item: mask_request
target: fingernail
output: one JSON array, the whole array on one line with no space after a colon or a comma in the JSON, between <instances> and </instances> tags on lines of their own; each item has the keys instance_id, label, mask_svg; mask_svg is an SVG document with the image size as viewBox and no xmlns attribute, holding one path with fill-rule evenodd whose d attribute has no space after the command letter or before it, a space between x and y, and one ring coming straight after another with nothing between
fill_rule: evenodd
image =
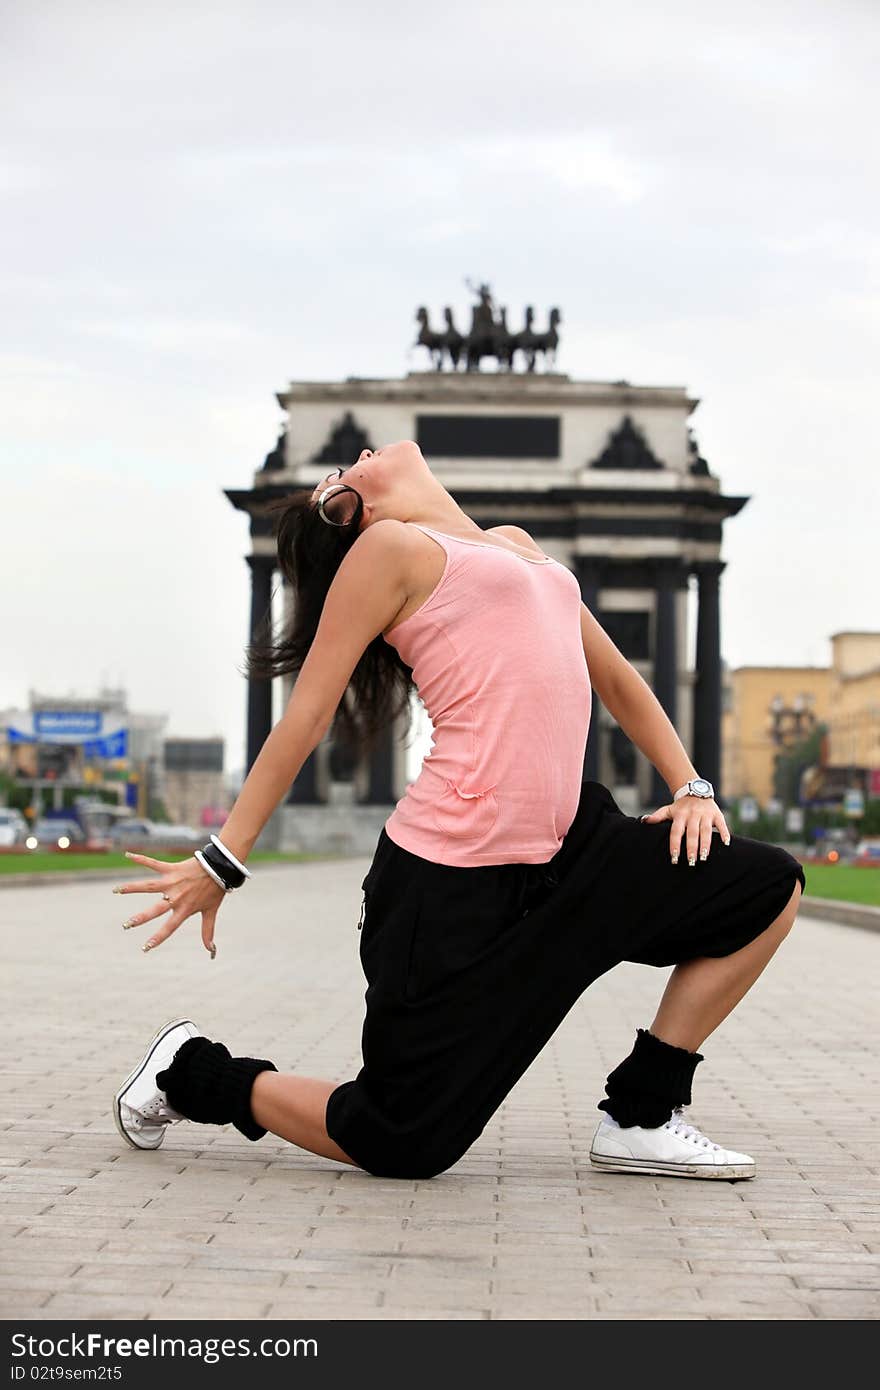
<instances>
[{"instance_id":1,"label":"fingernail","mask_svg":"<svg viewBox=\"0 0 880 1390\"><path fill-rule=\"evenodd\" d=\"M212 960L214 960L216 956L217 950L216 946L212 943L209 947L210 955Z\"/></svg>"},{"instance_id":2,"label":"fingernail","mask_svg":"<svg viewBox=\"0 0 880 1390\"><path fill-rule=\"evenodd\" d=\"M114 886L111 891L115 894L119 894L123 891L119 886Z\"/></svg>"},{"instance_id":3,"label":"fingernail","mask_svg":"<svg viewBox=\"0 0 880 1390\"><path fill-rule=\"evenodd\" d=\"M705 850L700 853L700 857L701 861L705 861L708 855L708 851Z\"/></svg>"},{"instance_id":4,"label":"fingernail","mask_svg":"<svg viewBox=\"0 0 880 1390\"><path fill-rule=\"evenodd\" d=\"M123 929L128 929L136 925L135 919L131 918L122 923Z\"/></svg>"},{"instance_id":5,"label":"fingernail","mask_svg":"<svg viewBox=\"0 0 880 1390\"><path fill-rule=\"evenodd\" d=\"M678 863L678 855L674 855L670 858L673 865L674 865Z\"/></svg>"},{"instance_id":6,"label":"fingernail","mask_svg":"<svg viewBox=\"0 0 880 1390\"><path fill-rule=\"evenodd\" d=\"M149 952L152 948L152 943L148 942L143 945L142 950L144 952Z\"/></svg>"},{"instance_id":7,"label":"fingernail","mask_svg":"<svg viewBox=\"0 0 880 1390\"><path fill-rule=\"evenodd\" d=\"M133 856L132 852L126 851L125 850L124 855L125 857L132 858Z\"/></svg>"},{"instance_id":8,"label":"fingernail","mask_svg":"<svg viewBox=\"0 0 880 1390\"><path fill-rule=\"evenodd\" d=\"M695 866L696 862L695 858L689 856L688 861L689 866Z\"/></svg>"},{"instance_id":9,"label":"fingernail","mask_svg":"<svg viewBox=\"0 0 880 1390\"><path fill-rule=\"evenodd\" d=\"M730 845L731 841L730 837L728 837L724 839L724 843L727 847L728 846Z\"/></svg>"}]
</instances>

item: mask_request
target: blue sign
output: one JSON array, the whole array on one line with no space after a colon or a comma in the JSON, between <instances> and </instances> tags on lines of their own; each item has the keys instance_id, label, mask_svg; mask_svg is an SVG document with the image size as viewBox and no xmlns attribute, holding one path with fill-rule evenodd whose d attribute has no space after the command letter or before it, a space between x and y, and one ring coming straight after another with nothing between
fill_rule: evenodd
<instances>
[{"instance_id":1,"label":"blue sign","mask_svg":"<svg viewBox=\"0 0 880 1390\"><path fill-rule=\"evenodd\" d=\"M88 735L101 735L103 716L100 711L35 711L33 718L35 734L46 741L51 741L53 735L82 738Z\"/></svg>"},{"instance_id":2,"label":"blue sign","mask_svg":"<svg viewBox=\"0 0 880 1390\"><path fill-rule=\"evenodd\" d=\"M89 740L83 742L82 747L86 757L112 758L123 758L128 756L128 730L123 728L103 739Z\"/></svg>"},{"instance_id":3,"label":"blue sign","mask_svg":"<svg viewBox=\"0 0 880 1390\"><path fill-rule=\"evenodd\" d=\"M109 758L128 756L128 740L127 717L124 713L106 713L94 710L77 711L39 710L35 711L12 711L7 714L7 736L10 743L31 743L40 742L51 745L78 745L83 747L88 755Z\"/></svg>"}]
</instances>

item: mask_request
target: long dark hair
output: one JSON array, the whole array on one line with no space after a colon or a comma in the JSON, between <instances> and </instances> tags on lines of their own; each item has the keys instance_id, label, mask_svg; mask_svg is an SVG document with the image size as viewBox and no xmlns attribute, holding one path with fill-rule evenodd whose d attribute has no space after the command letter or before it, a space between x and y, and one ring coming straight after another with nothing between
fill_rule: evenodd
<instances>
[{"instance_id":1,"label":"long dark hair","mask_svg":"<svg viewBox=\"0 0 880 1390\"><path fill-rule=\"evenodd\" d=\"M330 525L321 519L311 489L301 489L261 505L258 514L270 520L277 547L277 566L292 588L292 616L286 628L275 633L270 608L256 628L247 647L245 673L249 680L272 679L301 669L316 634L326 596L342 560L357 539L363 511L362 499L355 489L345 486L332 497L341 501L341 492L352 493L355 500L344 525ZM369 755L381 733L405 710L408 715L405 733L409 731L411 720L410 692L415 689L411 669L380 634L370 642L355 667L331 724L334 740L346 746L353 754ZM347 515L341 507L334 515Z\"/></svg>"}]
</instances>

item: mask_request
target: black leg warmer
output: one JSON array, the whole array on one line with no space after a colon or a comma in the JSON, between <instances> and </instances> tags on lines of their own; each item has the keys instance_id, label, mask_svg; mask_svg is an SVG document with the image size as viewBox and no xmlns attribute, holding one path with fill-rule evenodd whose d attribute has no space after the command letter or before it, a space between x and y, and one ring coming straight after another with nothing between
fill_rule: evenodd
<instances>
[{"instance_id":1,"label":"black leg warmer","mask_svg":"<svg viewBox=\"0 0 880 1390\"><path fill-rule=\"evenodd\" d=\"M243 1057L232 1057L224 1044L201 1037L188 1038L176 1052L169 1067L157 1073L156 1082L164 1091L171 1106L187 1118L200 1123L219 1124L232 1123L248 1140L257 1141L268 1132L254 1121L250 1108L250 1094L256 1075L265 1070L279 1070L272 1061Z\"/></svg>"},{"instance_id":2,"label":"black leg warmer","mask_svg":"<svg viewBox=\"0 0 880 1390\"><path fill-rule=\"evenodd\" d=\"M654 1128L664 1124L671 1116L674 1109L691 1103L691 1084L697 1064L704 1060L702 1055L668 1044L644 1029L638 1029L636 1042L631 1053L607 1078L605 1087L608 1098L601 1101L598 1108L607 1112L623 1127L637 1126Z\"/></svg>"}]
</instances>

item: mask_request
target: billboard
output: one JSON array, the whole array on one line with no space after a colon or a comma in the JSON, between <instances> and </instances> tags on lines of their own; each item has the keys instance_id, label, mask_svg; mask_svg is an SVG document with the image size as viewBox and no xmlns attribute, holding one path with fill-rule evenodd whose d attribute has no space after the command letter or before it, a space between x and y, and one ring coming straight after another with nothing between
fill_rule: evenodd
<instances>
[{"instance_id":1,"label":"billboard","mask_svg":"<svg viewBox=\"0 0 880 1390\"><path fill-rule=\"evenodd\" d=\"M125 716L96 710L69 711L38 710L34 711L14 711L6 715L6 731L9 744L32 743L80 746L87 757L124 758L128 756L128 729Z\"/></svg>"}]
</instances>

